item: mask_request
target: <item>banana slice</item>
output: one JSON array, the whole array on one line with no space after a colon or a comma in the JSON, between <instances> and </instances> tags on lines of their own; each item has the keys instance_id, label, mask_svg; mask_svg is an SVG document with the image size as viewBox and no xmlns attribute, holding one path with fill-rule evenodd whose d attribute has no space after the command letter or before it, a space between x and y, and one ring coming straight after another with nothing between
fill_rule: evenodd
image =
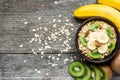
<instances>
[{"instance_id":1,"label":"banana slice","mask_svg":"<svg viewBox=\"0 0 120 80\"><path fill-rule=\"evenodd\" d=\"M95 42L89 41L87 47L91 50L97 49L96 48L96 46Z\"/></svg>"},{"instance_id":2,"label":"banana slice","mask_svg":"<svg viewBox=\"0 0 120 80\"><path fill-rule=\"evenodd\" d=\"M88 37L90 42L94 42L97 38L97 34L99 33L96 32L90 32L89 37Z\"/></svg>"},{"instance_id":3,"label":"banana slice","mask_svg":"<svg viewBox=\"0 0 120 80\"><path fill-rule=\"evenodd\" d=\"M109 39L109 38L106 32L103 31L99 32L97 35L96 33L97 37L97 40L101 43L107 43Z\"/></svg>"},{"instance_id":4,"label":"banana slice","mask_svg":"<svg viewBox=\"0 0 120 80\"><path fill-rule=\"evenodd\" d=\"M109 45L105 44L99 47L98 48L98 52L101 53L105 53L107 51L108 47L108 46Z\"/></svg>"}]
</instances>

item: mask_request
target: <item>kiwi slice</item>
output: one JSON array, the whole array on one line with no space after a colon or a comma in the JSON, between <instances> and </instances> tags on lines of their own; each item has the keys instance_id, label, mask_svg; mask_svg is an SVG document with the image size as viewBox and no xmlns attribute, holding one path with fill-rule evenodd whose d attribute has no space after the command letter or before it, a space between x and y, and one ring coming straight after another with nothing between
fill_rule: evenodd
<instances>
[{"instance_id":1,"label":"kiwi slice","mask_svg":"<svg viewBox=\"0 0 120 80\"><path fill-rule=\"evenodd\" d=\"M90 68L93 70L93 74L91 79L94 80L101 80L102 74L100 70L98 70L100 69L93 65L90 65Z\"/></svg>"},{"instance_id":2,"label":"kiwi slice","mask_svg":"<svg viewBox=\"0 0 120 80\"><path fill-rule=\"evenodd\" d=\"M89 52L88 55L88 57L95 59L100 59L102 56L103 55L98 52Z\"/></svg>"},{"instance_id":3,"label":"kiwi slice","mask_svg":"<svg viewBox=\"0 0 120 80\"><path fill-rule=\"evenodd\" d=\"M68 70L71 75L75 77L80 77L84 75L85 71L84 65L80 62L78 61L74 61L76 62L71 62L69 65Z\"/></svg>"},{"instance_id":4,"label":"kiwi slice","mask_svg":"<svg viewBox=\"0 0 120 80\"><path fill-rule=\"evenodd\" d=\"M77 78L74 79L76 80L89 80L91 77L91 71L89 67L85 64L84 65L85 69L85 73L84 76Z\"/></svg>"},{"instance_id":5,"label":"kiwi slice","mask_svg":"<svg viewBox=\"0 0 120 80\"><path fill-rule=\"evenodd\" d=\"M101 66L99 67L103 75L102 76L102 80L108 80L107 75L103 67Z\"/></svg>"},{"instance_id":6,"label":"kiwi slice","mask_svg":"<svg viewBox=\"0 0 120 80\"><path fill-rule=\"evenodd\" d=\"M96 30L98 28L98 24L96 23L92 23L94 24L91 24L89 29L92 31Z\"/></svg>"},{"instance_id":7,"label":"kiwi slice","mask_svg":"<svg viewBox=\"0 0 120 80\"><path fill-rule=\"evenodd\" d=\"M117 42L112 41L114 42L111 42L109 47L108 47L111 52L115 49L116 43Z\"/></svg>"},{"instance_id":8,"label":"kiwi slice","mask_svg":"<svg viewBox=\"0 0 120 80\"><path fill-rule=\"evenodd\" d=\"M79 39L83 46L87 46L88 41L87 41L85 37L80 37Z\"/></svg>"},{"instance_id":9,"label":"kiwi slice","mask_svg":"<svg viewBox=\"0 0 120 80\"><path fill-rule=\"evenodd\" d=\"M109 27L107 27L106 30L107 34L110 38L114 38L114 35L111 28Z\"/></svg>"}]
</instances>

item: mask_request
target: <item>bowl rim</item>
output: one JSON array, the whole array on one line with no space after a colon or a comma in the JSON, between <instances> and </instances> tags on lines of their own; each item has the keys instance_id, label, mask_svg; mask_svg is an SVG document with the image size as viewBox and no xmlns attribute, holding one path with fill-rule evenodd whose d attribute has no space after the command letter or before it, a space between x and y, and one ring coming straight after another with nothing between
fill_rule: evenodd
<instances>
[{"instance_id":1,"label":"bowl rim","mask_svg":"<svg viewBox=\"0 0 120 80\"><path fill-rule=\"evenodd\" d=\"M118 51L120 46L119 47L120 39L120 34L115 24L109 20L105 18L97 16L98 17L92 17L87 19L83 22L81 24L77 30L75 37L75 45L77 49L79 55L80 54L86 61L94 63L104 63L110 60L115 56ZM101 21L103 21L107 23L113 27L116 33L117 37L116 45L115 49L111 52L111 54L102 59L99 60L95 59L91 59L86 56L83 54L82 55L82 51L79 49L78 38L78 34L80 30L81 30L83 26L87 24L89 22L94 21L98 21L96 20Z\"/></svg>"}]
</instances>

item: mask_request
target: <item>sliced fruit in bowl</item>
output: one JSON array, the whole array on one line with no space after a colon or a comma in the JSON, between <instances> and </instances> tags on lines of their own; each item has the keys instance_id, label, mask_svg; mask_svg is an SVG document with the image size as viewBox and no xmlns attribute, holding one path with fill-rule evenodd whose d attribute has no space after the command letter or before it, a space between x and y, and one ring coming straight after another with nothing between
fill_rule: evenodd
<instances>
[{"instance_id":1,"label":"sliced fruit in bowl","mask_svg":"<svg viewBox=\"0 0 120 80\"><path fill-rule=\"evenodd\" d=\"M120 41L119 36L119 32L115 25L112 22L105 18L99 17L92 17L94 18L90 18L83 22L78 29L76 34L75 39L76 48L77 48L79 52L78 53L82 55L87 61L95 63L100 63L105 62L109 60L114 57L114 56L117 52L119 48L119 42L120 44L119 39Z\"/></svg>"}]
</instances>

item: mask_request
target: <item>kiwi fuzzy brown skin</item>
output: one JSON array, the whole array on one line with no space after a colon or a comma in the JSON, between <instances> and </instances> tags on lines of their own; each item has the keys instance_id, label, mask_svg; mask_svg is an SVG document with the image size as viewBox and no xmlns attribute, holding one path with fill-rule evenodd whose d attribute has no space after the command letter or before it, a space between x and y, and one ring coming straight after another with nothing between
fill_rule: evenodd
<instances>
[{"instance_id":1,"label":"kiwi fuzzy brown skin","mask_svg":"<svg viewBox=\"0 0 120 80\"><path fill-rule=\"evenodd\" d=\"M99 66L100 69L103 75L102 80L110 80L112 77L113 73L110 67L106 65L102 65L104 66Z\"/></svg>"},{"instance_id":2,"label":"kiwi fuzzy brown skin","mask_svg":"<svg viewBox=\"0 0 120 80\"><path fill-rule=\"evenodd\" d=\"M111 62L111 64L110 65L112 70L117 73L120 74L120 49L118 52Z\"/></svg>"},{"instance_id":3,"label":"kiwi fuzzy brown skin","mask_svg":"<svg viewBox=\"0 0 120 80\"><path fill-rule=\"evenodd\" d=\"M108 80L110 80L111 79L113 74L112 71L109 66L103 66L104 70L105 69L107 76Z\"/></svg>"}]
</instances>

